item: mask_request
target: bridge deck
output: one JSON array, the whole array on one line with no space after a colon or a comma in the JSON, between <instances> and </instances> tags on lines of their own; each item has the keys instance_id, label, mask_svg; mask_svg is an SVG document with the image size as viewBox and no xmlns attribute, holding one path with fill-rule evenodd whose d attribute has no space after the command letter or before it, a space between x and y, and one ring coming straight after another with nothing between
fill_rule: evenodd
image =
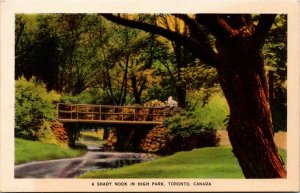
<instances>
[{"instance_id":1,"label":"bridge deck","mask_svg":"<svg viewBox=\"0 0 300 193\"><path fill-rule=\"evenodd\" d=\"M165 117L165 107L150 107L128 106L122 106L100 105L74 104L67 104L59 103L57 107L57 117L60 122L79 123L91 123L114 124L126 124L149 125L157 125L162 124Z\"/></svg>"}]
</instances>

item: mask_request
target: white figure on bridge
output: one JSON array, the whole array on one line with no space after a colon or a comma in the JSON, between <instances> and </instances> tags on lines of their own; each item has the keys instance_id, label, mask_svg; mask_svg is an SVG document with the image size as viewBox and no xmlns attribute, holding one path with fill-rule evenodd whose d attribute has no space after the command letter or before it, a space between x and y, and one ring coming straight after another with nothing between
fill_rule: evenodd
<instances>
[{"instance_id":1,"label":"white figure on bridge","mask_svg":"<svg viewBox=\"0 0 300 193\"><path fill-rule=\"evenodd\" d=\"M178 106L178 102L174 100L173 99L171 95L170 97L169 95L168 100L167 102L170 107L177 107Z\"/></svg>"}]
</instances>

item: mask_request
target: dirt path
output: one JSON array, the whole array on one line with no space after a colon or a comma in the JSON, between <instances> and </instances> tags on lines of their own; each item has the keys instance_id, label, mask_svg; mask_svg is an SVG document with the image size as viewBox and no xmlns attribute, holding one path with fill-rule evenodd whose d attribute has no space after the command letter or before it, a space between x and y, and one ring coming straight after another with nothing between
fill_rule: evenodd
<instances>
[{"instance_id":1,"label":"dirt path","mask_svg":"<svg viewBox=\"0 0 300 193\"><path fill-rule=\"evenodd\" d=\"M277 146L280 148L286 149L286 132L277 132L279 133L275 133L274 139ZM220 146L226 146L231 145L229 139L227 132L228 131L222 130L218 130L217 133L219 135L220 139Z\"/></svg>"}]
</instances>

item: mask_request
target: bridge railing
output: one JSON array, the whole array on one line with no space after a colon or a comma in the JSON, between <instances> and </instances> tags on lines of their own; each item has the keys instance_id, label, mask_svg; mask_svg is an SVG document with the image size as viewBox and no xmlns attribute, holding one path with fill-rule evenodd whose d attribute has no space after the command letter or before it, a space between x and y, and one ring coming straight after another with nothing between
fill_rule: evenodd
<instances>
[{"instance_id":1,"label":"bridge railing","mask_svg":"<svg viewBox=\"0 0 300 193\"><path fill-rule=\"evenodd\" d=\"M157 123L162 123L165 118L166 113L165 111L165 107L151 107L129 106L121 106L101 105L79 104L70 104L58 103L57 108L57 117L60 121L65 122L98 122L137 122L152 123L150 122Z\"/></svg>"}]
</instances>

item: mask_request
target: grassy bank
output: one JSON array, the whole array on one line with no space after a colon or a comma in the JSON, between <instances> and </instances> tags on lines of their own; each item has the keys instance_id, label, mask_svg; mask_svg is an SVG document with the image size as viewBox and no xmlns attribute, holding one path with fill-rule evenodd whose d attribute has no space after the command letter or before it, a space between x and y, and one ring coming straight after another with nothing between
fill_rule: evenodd
<instances>
[{"instance_id":1,"label":"grassy bank","mask_svg":"<svg viewBox=\"0 0 300 193\"><path fill-rule=\"evenodd\" d=\"M82 175L81 178L238 178L236 179L243 178L243 174L239 165L231 150L231 147L212 147L206 148L195 149L191 151L185 152L180 152L170 156L148 162L133 165L113 170L96 171L92 171ZM279 150L284 160L286 160L286 152L283 150Z\"/></svg>"},{"instance_id":2,"label":"grassy bank","mask_svg":"<svg viewBox=\"0 0 300 193\"><path fill-rule=\"evenodd\" d=\"M34 161L49 160L53 159L66 158L76 157L81 155L85 153L85 151L81 149L77 150L66 148L56 145L43 143L38 141L33 141L16 138L15 141L15 164L19 164Z\"/></svg>"}]
</instances>

